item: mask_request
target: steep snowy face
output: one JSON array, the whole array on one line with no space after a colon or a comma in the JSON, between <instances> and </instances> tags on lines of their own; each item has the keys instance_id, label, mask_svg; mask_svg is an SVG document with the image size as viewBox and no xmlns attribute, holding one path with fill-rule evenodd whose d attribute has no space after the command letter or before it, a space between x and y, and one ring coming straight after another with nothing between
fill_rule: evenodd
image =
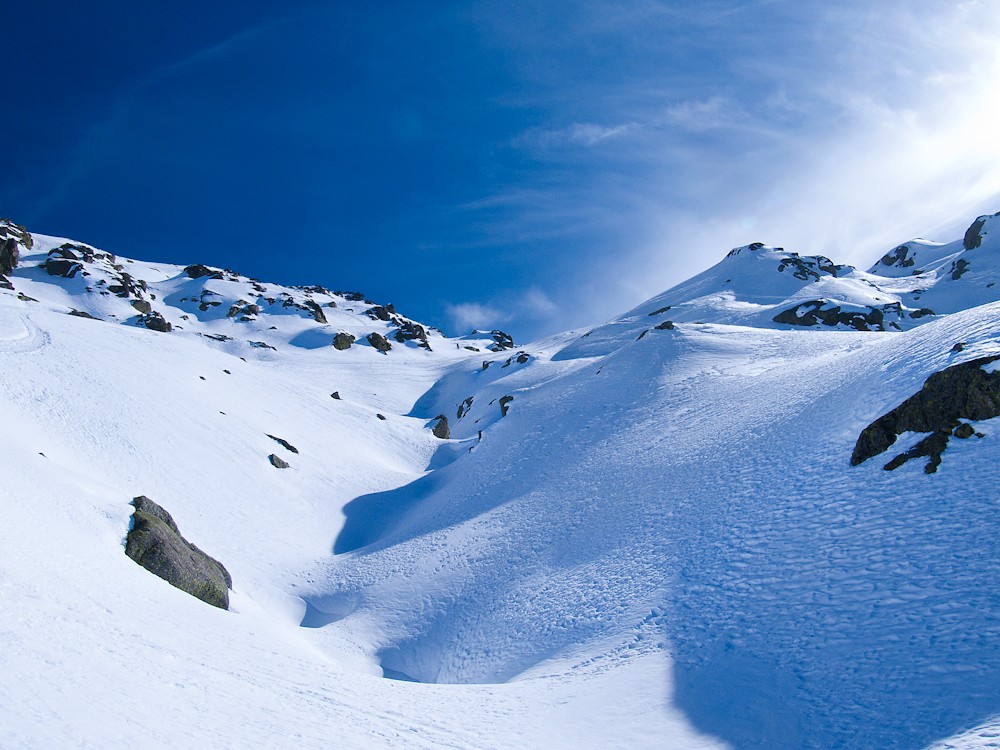
<instances>
[{"instance_id":1,"label":"steep snowy face","mask_svg":"<svg viewBox=\"0 0 1000 750\"><path fill-rule=\"evenodd\" d=\"M734 249L717 265L652 299L619 318L588 333L564 351L562 357L592 356L602 354L669 323L719 323L766 328L824 328L865 331L903 331L925 323L935 317L1000 299L1000 214L978 218L969 228L964 239L943 245L918 239L895 247L866 273L848 265L840 265L823 256L804 256L757 242Z\"/></svg>"}]
</instances>

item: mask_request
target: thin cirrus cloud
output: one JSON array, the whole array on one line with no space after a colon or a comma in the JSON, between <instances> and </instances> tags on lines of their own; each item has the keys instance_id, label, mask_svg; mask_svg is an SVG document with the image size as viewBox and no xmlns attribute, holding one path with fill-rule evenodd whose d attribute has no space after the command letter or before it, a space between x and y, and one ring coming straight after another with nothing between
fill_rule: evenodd
<instances>
[{"instance_id":1,"label":"thin cirrus cloud","mask_svg":"<svg viewBox=\"0 0 1000 750\"><path fill-rule=\"evenodd\" d=\"M586 310L596 317L612 315L718 261L730 247L756 239L866 267L889 247L918 235L952 240L977 213L1000 210L1000 140L991 133L1000 113L1000 7L974 0L962 3L841 3L835 9L819 3L712 4L702 13L688 7L681 16L682 47L696 28L718 53L700 57L701 70L683 66L683 57L666 54L649 65L632 66L626 53L621 67L579 84L578 98L560 90L547 114L550 119L592 124L530 129L513 144L567 179L551 181L512 220L529 237L550 226L546 217L558 216L568 244L575 246L573 284L560 290L560 311ZM678 25L677 2L643 4L664 11L608 22L605 33L624 49L645 49L652 38L666 39ZM610 5L592 3L582 35L591 47L601 34L598 9L610 12ZM577 325L580 317L562 315L564 325ZM590 239L579 238L578 227L587 226Z\"/></svg>"}]
</instances>

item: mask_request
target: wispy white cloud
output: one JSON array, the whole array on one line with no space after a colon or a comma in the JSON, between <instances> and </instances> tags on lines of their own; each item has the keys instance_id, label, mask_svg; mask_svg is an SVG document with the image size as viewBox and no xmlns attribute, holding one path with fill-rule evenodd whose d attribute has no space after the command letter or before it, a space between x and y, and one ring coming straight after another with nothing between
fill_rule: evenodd
<instances>
[{"instance_id":1,"label":"wispy white cloud","mask_svg":"<svg viewBox=\"0 0 1000 750\"><path fill-rule=\"evenodd\" d=\"M476 329L490 329L501 325L509 320L509 316L496 307L486 304L468 302L447 305L445 311L454 330L460 334Z\"/></svg>"},{"instance_id":2,"label":"wispy white cloud","mask_svg":"<svg viewBox=\"0 0 1000 750\"><path fill-rule=\"evenodd\" d=\"M637 123L625 123L614 125L602 125L595 123L588 122L584 123L574 123L566 127L550 129L538 128L530 129L514 137L513 145L535 148L552 148L566 146L581 146L590 147L611 139L617 139L634 132L640 127Z\"/></svg>"}]
</instances>

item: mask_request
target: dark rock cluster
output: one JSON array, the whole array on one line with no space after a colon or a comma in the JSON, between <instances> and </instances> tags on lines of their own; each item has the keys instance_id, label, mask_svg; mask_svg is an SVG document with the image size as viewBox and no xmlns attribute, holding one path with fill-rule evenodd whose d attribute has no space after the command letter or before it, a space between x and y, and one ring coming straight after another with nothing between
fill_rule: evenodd
<instances>
[{"instance_id":1,"label":"dark rock cluster","mask_svg":"<svg viewBox=\"0 0 1000 750\"><path fill-rule=\"evenodd\" d=\"M847 310L826 300L810 300L783 311L772 318L775 323L808 327L820 324L831 327L841 325L861 331L884 331L884 310L868 307L865 311Z\"/></svg>"},{"instance_id":2,"label":"dark rock cluster","mask_svg":"<svg viewBox=\"0 0 1000 750\"><path fill-rule=\"evenodd\" d=\"M983 366L1000 359L1000 355L977 359L941 370L928 377L921 390L865 428L860 435L851 456L851 465L857 465L884 452L905 432L931 433L914 447L892 459L884 468L890 471L917 457L928 457L925 473L934 473L941 462L941 455L947 446L950 437L967 438L975 434L975 429L961 420L979 421L1000 416L1000 372L986 373Z\"/></svg>"}]
</instances>

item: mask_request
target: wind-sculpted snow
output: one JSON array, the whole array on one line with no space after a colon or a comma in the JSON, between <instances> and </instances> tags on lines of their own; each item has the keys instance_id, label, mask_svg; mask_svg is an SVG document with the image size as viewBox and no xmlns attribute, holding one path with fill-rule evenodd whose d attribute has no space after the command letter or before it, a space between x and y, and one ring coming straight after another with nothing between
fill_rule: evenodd
<instances>
[{"instance_id":1,"label":"wind-sculpted snow","mask_svg":"<svg viewBox=\"0 0 1000 750\"><path fill-rule=\"evenodd\" d=\"M0 444L6 460L0 586L7 618L0 630L5 679L0 681L0 746L206 746L488 748L898 748L990 746L1000 711L999 431L993 418L975 423L983 438L950 441L933 476L913 461L887 473L876 460L850 466L858 434L946 368L1000 356L1000 303L961 307L993 294L994 217L983 217L958 244L910 243L887 254L886 275L860 272L825 259L749 244L715 267L609 323L517 348L498 330L452 340L358 294L258 282L221 269L128 261L75 242L80 269L66 277L40 265L66 241L37 235L0 294ZM132 496L162 498L188 540L223 560L234 581L229 612L205 606L130 562L124 552ZM884 326L858 330L837 316L882 311ZM815 312L816 325L782 324L773 318L793 309ZM139 316L156 312L173 326L168 334L137 326ZM906 452L923 436L904 431L894 448ZM392 345L383 354L368 343L371 333Z\"/></svg>"}]
</instances>

